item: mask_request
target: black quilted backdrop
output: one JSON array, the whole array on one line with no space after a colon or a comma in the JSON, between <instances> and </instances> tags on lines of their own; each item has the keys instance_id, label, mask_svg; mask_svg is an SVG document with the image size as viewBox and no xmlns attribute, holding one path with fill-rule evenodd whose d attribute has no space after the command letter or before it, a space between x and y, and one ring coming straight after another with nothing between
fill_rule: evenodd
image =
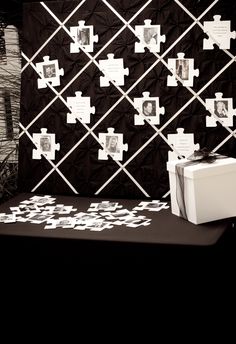
<instances>
[{"instance_id":1,"label":"black quilted backdrop","mask_svg":"<svg viewBox=\"0 0 236 344\"><path fill-rule=\"evenodd\" d=\"M127 198L143 198L150 197L156 200L168 195L169 187L167 168L168 152L172 150L167 139L169 134L175 134L178 128L184 128L184 133L193 133L195 143L214 151L236 157L235 118L232 126L227 127L218 122L214 127L206 127L206 117L211 115L205 106L205 99L215 97L215 92L221 92L225 98L233 98L233 108L236 108L236 63L234 59L236 52L236 39L230 38L230 49L220 49L215 43L213 49L203 50L203 40L209 36L203 31L203 21L213 21L213 16L220 15L222 20L230 20L232 33L236 28L236 1L188 0L177 1L171 0L155 0L151 1L137 0L87 0L82 2L72 1L51 1L43 3L29 3L24 5L23 28L23 55L19 166L19 190L48 194L77 194L83 196L118 197ZM169 58L176 58L179 52L185 53L185 58L194 58L194 68L199 70L199 76L194 76L192 87L185 87L179 80L177 86L167 86L167 78L171 73L167 65ZM143 92L149 92L150 97L159 97L159 106L165 108L165 114L160 115L160 124L151 125L147 120L143 125L135 125L134 118L137 113L133 105L134 98L141 98ZM129 68L129 75L124 75L125 85L117 87L112 82L106 87L100 87L100 77L104 75L94 62L107 59L107 55L112 53L117 58L123 58L125 68ZM142 53L135 53L135 43L140 42L134 32L136 25L143 25L146 19L151 20L151 25L160 25L161 34L166 36L165 42L160 42L160 52L152 53L147 47ZM99 133L107 133L108 128L114 128L114 133L123 133L123 143L128 145L127 151L123 150L123 160L116 161L110 156L105 160L98 160L99 149L103 149L99 141ZM98 41L93 44L93 52L85 53L82 49L77 53L70 53L70 45L73 41L68 32L82 20L86 21L84 25L92 25ZM70 111L66 103L68 97L74 97L76 92L82 92L83 97L90 97L91 107L95 107L95 113L90 114L90 123L85 124L77 119L75 123L67 123L67 115ZM37 82L40 77L35 67L37 63L43 62L45 56L50 56L50 61L57 59L60 67L64 69L64 75L60 75L60 85L38 89ZM47 128L47 133L55 133L55 142L60 144L60 149L55 151L55 160L47 159L44 155L39 159L32 159L32 151L36 148L32 140L34 133L41 133L41 128Z\"/></svg>"}]
</instances>

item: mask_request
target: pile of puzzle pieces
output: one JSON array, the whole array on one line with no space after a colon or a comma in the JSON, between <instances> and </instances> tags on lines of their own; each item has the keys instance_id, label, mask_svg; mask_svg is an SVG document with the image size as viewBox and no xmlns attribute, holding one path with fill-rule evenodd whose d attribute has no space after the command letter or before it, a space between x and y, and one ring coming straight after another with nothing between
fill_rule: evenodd
<instances>
[{"instance_id":1,"label":"pile of puzzle pieces","mask_svg":"<svg viewBox=\"0 0 236 344\"><path fill-rule=\"evenodd\" d=\"M57 204L56 202L56 198L51 197L50 195L40 196L35 195L28 200L22 201L18 206L10 207L11 213L0 213L0 222L6 223L25 222L29 222L33 224L45 224L44 229L51 229L64 228L78 230L83 230L87 229L93 231L101 231L105 229L110 229L114 227L123 225L127 227L134 228L150 225L151 219L143 215L138 215L140 211L144 211L144 210L157 212L163 209L169 209L168 203L157 200L146 202L141 202L131 210L126 209L120 204L118 202L102 201L98 203L91 203L86 212L78 212L78 210L71 205Z\"/></svg>"}]
</instances>

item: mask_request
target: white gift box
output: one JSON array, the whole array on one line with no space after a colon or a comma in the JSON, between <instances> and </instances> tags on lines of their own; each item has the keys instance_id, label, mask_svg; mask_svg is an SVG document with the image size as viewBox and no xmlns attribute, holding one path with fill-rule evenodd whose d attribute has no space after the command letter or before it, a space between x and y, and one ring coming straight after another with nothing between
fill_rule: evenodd
<instances>
[{"instance_id":1,"label":"white gift box","mask_svg":"<svg viewBox=\"0 0 236 344\"><path fill-rule=\"evenodd\" d=\"M184 167L184 194L183 196L185 204L187 219L194 224L198 224L236 216L236 159L232 158L221 158L212 163L202 162L193 164L193 165ZM176 168L176 164L190 161L186 159L167 162L167 169L169 172L169 177L171 197L171 210L173 214L180 216L180 210L177 202L176 189Z\"/></svg>"}]
</instances>

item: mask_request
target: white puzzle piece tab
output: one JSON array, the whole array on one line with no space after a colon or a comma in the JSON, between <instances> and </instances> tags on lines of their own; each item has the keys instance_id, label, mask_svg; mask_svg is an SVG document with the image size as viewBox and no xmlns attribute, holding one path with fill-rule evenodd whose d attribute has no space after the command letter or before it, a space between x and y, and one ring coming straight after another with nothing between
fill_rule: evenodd
<instances>
[{"instance_id":1,"label":"white puzzle piece tab","mask_svg":"<svg viewBox=\"0 0 236 344\"><path fill-rule=\"evenodd\" d=\"M78 22L79 26L76 26L70 27L70 31L71 37L72 37L74 42L70 44L70 53L79 53L80 51L80 47L81 47L87 52L93 52L94 48L94 42L97 43L99 39L98 35L94 35L94 27L91 25L85 25L85 21L81 20Z\"/></svg>"},{"instance_id":2,"label":"white puzzle piece tab","mask_svg":"<svg viewBox=\"0 0 236 344\"><path fill-rule=\"evenodd\" d=\"M99 60L99 63L100 69L104 74L105 75L100 77L100 86L102 87L106 87L110 85L111 80L112 80L119 86L124 86L125 82L124 75L128 76L129 74L129 70L128 68L124 68L124 63L123 58L114 58L114 54L111 53L107 55L108 59L104 60Z\"/></svg>"},{"instance_id":3,"label":"white puzzle piece tab","mask_svg":"<svg viewBox=\"0 0 236 344\"><path fill-rule=\"evenodd\" d=\"M123 151L128 151L128 144L123 144L123 134L119 133L114 133L114 128L108 128L108 133L99 133L99 141L103 148L104 149L99 149L98 155L98 159L101 160L107 160L109 155L110 156L111 156L113 160L117 160L122 161L123 159Z\"/></svg>"},{"instance_id":4,"label":"white puzzle piece tab","mask_svg":"<svg viewBox=\"0 0 236 344\"><path fill-rule=\"evenodd\" d=\"M47 83L49 83L53 86L59 86L60 84L60 76L64 76L64 70L63 68L59 69L59 65L58 60L50 60L49 56L43 56L44 62L42 62L36 63L36 67L38 74L42 77L38 79L38 87L39 89L48 87Z\"/></svg>"},{"instance_id":5,"label":"white puzzle piece tab","mask_svg":"<svg viewBox=\"0 0 236 344\"><path fill-rule=\"evenodd\" d=\"M199 149L200 148L199 144L194 144L194 134L192 133L187 133L189 134L184 133L184 129L182 128L178 128L177 130L177 134L168 134L168 140L169 144L175 148L175 149L179 154L179 155L174 151L169 151L168 154L168 161L174 160L178 160L178 156L184 158L188 158L194 151Z\"/></svg>"},{"instance_id":6,"label":"white puzzle piece tab","mask_svg":"<svg viewBox=\"0 0 236 344\"><path fill-rule=\"evenodd\" d=\"M227 127L233 126L233 118L236 114L236 109L233 109L233 99L231 98L223 98L223 93L217 92L219 93L215 93L215 98L211 99L211 98L206 99L205 101L206 105L206 109L211 113L211 116L206 116L206 126L209 127L214 127L218 124L216 123L219 122L224 126L229 126Z\"/></svg>"},{"instance_id":7,"label":"white puzzle piece tab","mask_svg":"<svg viewBox=\"0 0 236 344\"><path fill-rule=\"evenodd\" d=\"M177 80L178 81L184 86L188 86L191 87L193 86L194 76L197 77L199 76L199 69L194 69L194 59L192 58L184 58L185 54L183 53L179 53L177 54L178 58L169 58L168 61L168 68L172 73L172 75L167 77L167 86L178 86Z\"/></svg>"},{"instance_id":8,"label":"white puzzle piece tab","mask_svg":"<svg viewBox=\"0 0 236 344\"><path fill-rule=\"evenodd\" d=\"M150 97L150 92L143 92L143 97L141 98L134 98L134 105L139 114L135 114L134 119L134 124L137 125L143 125L145 124L145 120L150 123L156 125L156 124L160 124L160 114L164 115L165 111L164 107L160 107L159 104L159 97Z\"/></svg>"},{"instance_id":9,"label":"white puzzle piece tab","mask_svg":"<svg viewBox=\"0 0 236 344\"><path fill-rule=\"evenodd\" d=\"M144 20L145 25L136 25L135 28L135 34L140 41L135 43L135 53L144 53L145 49L146 48L147 48L152 52L160 52L160 43L164 43L166 41L166 37L165 35L161 35L161 29L160 25L151 25L151 20L149 19L145 19L147 20Z\"/></svg>"},{"instance_id":10,"label":"white puzzle piece tab","mask_svg":"<svg viewBox=\"0 0 236 344\"><path fill-rule=\"evenodd\" d=\"M209 36L209 38L203 40L203 49L206 50L210 50L214 49L214 44L218 45L219 49L230 49L230 39L235 39L236 37L236 33L235 31L231 32L231 21L226 20L220 21L221 17L220 15L216 15L214 16L213 17L214 21L204 21L203 24L204 28L204 32Z\"/></svg>"},{"instance_id":11,"label":"white puzzle piece tab","mask_svg":"<svg viewBox=\"0 0 236 344\"><path fill-rule=\"evenodd\" d=\"M74 97L67 97L67 104L71 111L71 113L67 113L67 123L76 123L76 119L80 120L83 123L90 123L90 114L95 114L95 108L93 105L91 108L90 97L82 97L82 92L79 91L74 93L77 95Z\"/></svg>"},{"instance_id":12,"label":"white puzzle piece tab","mask_svg":"<svg viewBox=\"0 0 236 344\"><path fill-rule=\"evenodd\" d=\"M59 151L60 149L60 145L59 143L55 144L55 134L48 134L46 128L41 128L41 133L33 133L33 141L37 149L33 149L32 159L41 159L41 154L42 154L49 160L54 160L55 158L55 151Z\"/></svg>"}]
</instances>

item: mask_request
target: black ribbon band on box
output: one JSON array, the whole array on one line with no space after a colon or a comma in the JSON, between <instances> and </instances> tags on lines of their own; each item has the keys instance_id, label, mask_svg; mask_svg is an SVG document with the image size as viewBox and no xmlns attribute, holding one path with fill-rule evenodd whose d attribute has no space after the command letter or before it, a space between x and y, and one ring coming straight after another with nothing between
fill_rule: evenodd
<instances>
[{"instance_id":1,"label":"black ribbon band on box","mask_svg":"<svg viewBox=\"0 0 236 344\"><path fill-rule=\"evenodd\" d=\"M176 198L180 213L180 216L184 218L185 219L187 219L186 208L184 196L184 169L185 167L194 165L202 162L205 163L213 163L218 159L227 158L227 156L222 155L208 151L206 148L204 148L197 151L195 151L192 155L187 158L189 161L182 163L180 163L176 164L175 168L176 178Z\"/></svg>"}]
</instances>

